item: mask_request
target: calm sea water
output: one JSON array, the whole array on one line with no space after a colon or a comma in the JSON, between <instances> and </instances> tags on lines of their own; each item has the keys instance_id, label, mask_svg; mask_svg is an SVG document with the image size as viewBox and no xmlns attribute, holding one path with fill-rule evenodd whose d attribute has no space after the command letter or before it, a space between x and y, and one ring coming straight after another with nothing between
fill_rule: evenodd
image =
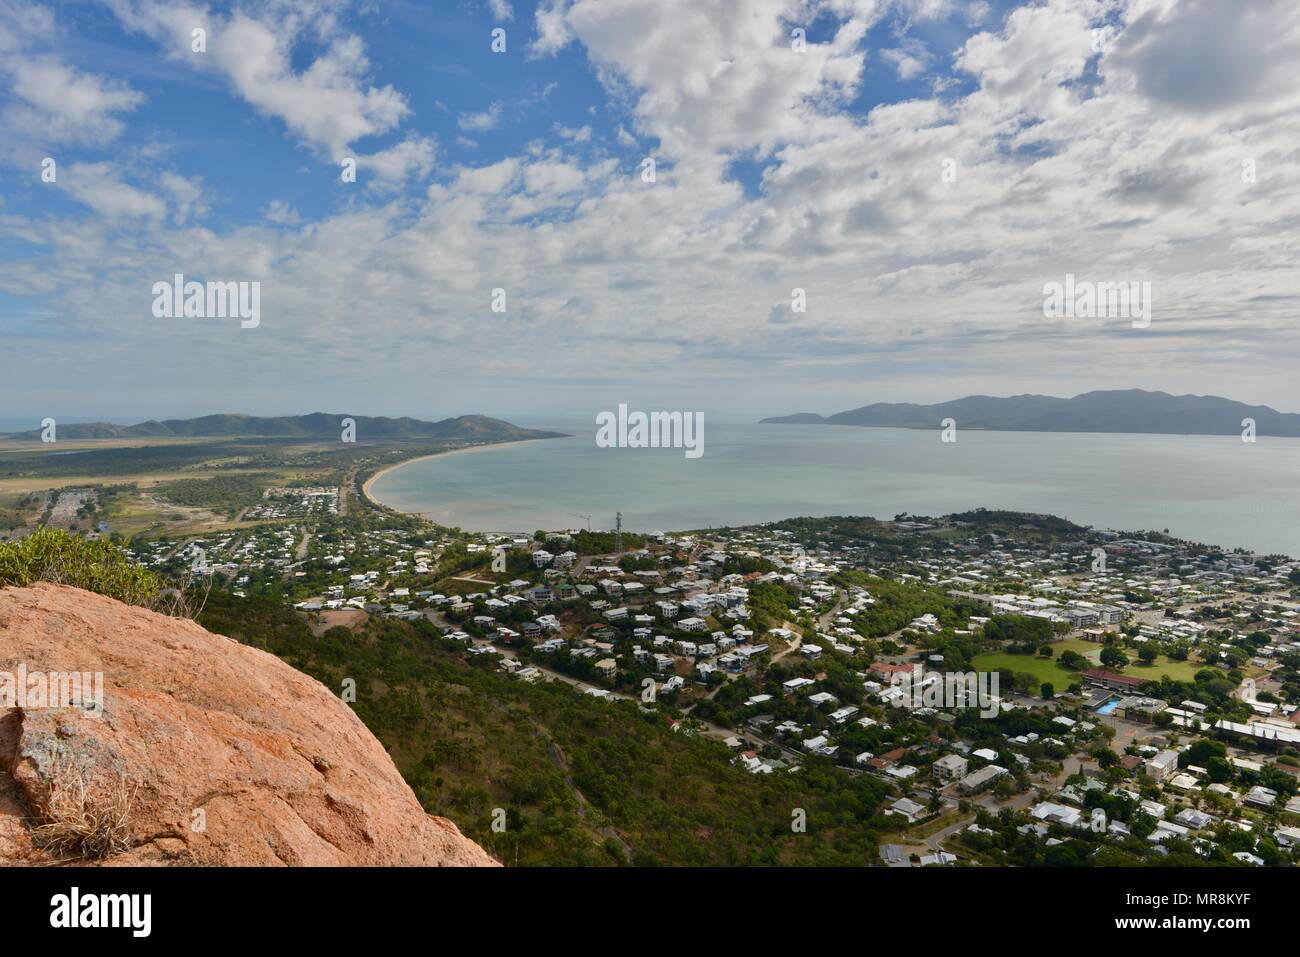
<instances>
[{"instance_id":1,"label":"calm sea water","mask_svg":"<svg viewBox=\"0 0 1300 957\"><path fill-rule=\"evenodd\" d=\"M1058 514L1081 524L1122 530L1165 529L1182 538L1267 552L1300 555L1300 440L1262 437L1250 445L1235 437L959 431L956 443L941 443L938 431L846 427L715 423L706 416L704 456L688 461L681 450L597 448L594 420L530 422L528 426L572 433L572 437L507 445L412 462L384 475L371 486L376 499L400 510L423 513L441 523L479 531L522 531L575 527L612 528L616 510L623 513L625 529L665 531L776 520L789 517L850 514L889 518L901 512L938 515L982 506Z\"/></svg>"}]
</instances>

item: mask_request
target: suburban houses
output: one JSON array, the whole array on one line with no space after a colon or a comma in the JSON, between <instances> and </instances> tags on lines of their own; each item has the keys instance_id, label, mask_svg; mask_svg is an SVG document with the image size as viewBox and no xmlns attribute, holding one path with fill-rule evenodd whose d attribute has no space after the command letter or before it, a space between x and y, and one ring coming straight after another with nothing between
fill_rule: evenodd
<instances>
[{"instance_id":1,"label":"suburban houses","mask_svg":"<svg viewBox=\"0 0 1300 957\"><path fill-rule=\"evenodd\" d=\"M844 774L877 776L896 796L882 815L905 826L934 819L963 823L938 850L922 842L907 853L912 865L1004 860L994 819L1010 808L1017 833L1041 836L1044 853L1083 831L1113 843L1115 852L1153 859L1185 847L1197 855L1232 853L1235 863L1275 862L1294 853L1300 740L1296 669L1300 661L1300 610L1291 563L1087 530L1042 539L1005 533L932 538L933 521L882 523L879 533L900 556L886 561L826 520L828 541L773 525L646 538L620 552L591 551L580 531L473 536L424 525L322 530L310 515L289 514L280 522L179 543L160 540L132 544L135 559L153 568L188 569L243 594L272 587L323 629L377 616L424 623L477 659L492 660L519 681L568 681L578 692L663 713L674 729L726 742L727 759L752 774L796 774L811 761L828 762ZM1001 679L995 695L942 701L945 674L982 671ZM304 501L328 516L330 496L301 488L267 498L267 508ZM1091 568L1098 548L1110 556L1104 572ZM1092 812L1110 815L1098 832Z\"/></svg>"}]
</instances>

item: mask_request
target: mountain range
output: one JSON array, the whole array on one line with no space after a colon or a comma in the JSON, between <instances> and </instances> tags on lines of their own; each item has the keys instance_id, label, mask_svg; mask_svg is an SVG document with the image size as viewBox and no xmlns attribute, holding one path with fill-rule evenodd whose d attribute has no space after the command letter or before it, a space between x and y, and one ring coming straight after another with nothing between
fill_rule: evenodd
<instances>
[{"instance_id":1,"label":"mountain range","mask_svg":"<svg viewBox=\"0 0 1300 957\"><path fill-rule=\"evenodd\" d=\"M266 417L231 414L219 414L187 419L151 420L128 426L104 422L57 425L57 437L63 439L165 438L172 437L270 437L339 439L345 417L354 420L358 440L383 439L428 439L494 442L518 439L560 437L562 433L526 429L500 419L479 415L464 415L432 422L407 417L391 418L314 412L306 415ZM22 440L40 440L40 429L12 434L8 438Z\"/></svg>"},{"instance_id":2,"label":"mountain range","mask_svg":"<svg viewBox=\"0 0 1300 957\"><path fill-rule=\"evenodd\" d=\"M1254 419L1257 435L1300 437L1300 414L1282 413L1266 406L1254 406L1216 396L1174 395L1163 392L1132 389L1090 392L1067 398L1028 394L1003 397L977 395L929 405L906 403L877 403L827 416L805 412L759 420L769 424L808 424L921 429L940 429L945 418L954 419L958 428L1006 431L1082 432L1231 435L1243 434L1243 419Z\"/></svg>"}]
</instances>

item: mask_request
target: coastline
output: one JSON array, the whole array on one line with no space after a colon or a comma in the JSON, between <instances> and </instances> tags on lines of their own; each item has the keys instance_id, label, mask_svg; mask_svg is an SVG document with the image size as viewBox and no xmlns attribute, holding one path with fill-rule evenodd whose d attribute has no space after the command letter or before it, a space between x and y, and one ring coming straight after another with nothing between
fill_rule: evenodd
<instances>
[{"instance_id":1,"label":"coastline","mask_svg":"<svg viewBox=\"0 0 1300 957\"><path fill-rule=\"evenodd\" d=\"M578 522L570 513L600 513L591 526L610 526L621 509L625 530L674 530L762 524L797 516L925 514L942 515L981 507L1066 516L1083 526L1130 531L1170 529L1179 539L1266 553L1297 555L1294 500L1264 474L1300 474L1300 441L1263 442L1247 462L1237 460L1238 443L1220 437L980 431L959 447L960 457L919 429L774 429L759 424L718 426L708 468L682 464L677 456L599 453L580 440L563 443L565 448L524 450L506 460L481 459L428 472L420 482L399 483L386 502L376 479L390 469L426 457L427 449L409 449L410 459L386 462L364 481L365 501L439 524L474 531L504 532L540 528L566 528ZM474 451L535 439L522 437L509 442L450 449L432 454ZM531 481L514 474L516 459L528 459ZM1027 450L1033 453L1027 466L1006 465ZM1238 478L1225 488L1221 477L1230 473Z\"/></svg>"},{"instance_id":2,"label":"coastline","mask_svg":"<svg viewBox=\"0 0 1300 957\"><path fill-rule=\"evenodd\" d=\"M404 514L420 517L423 513L405 510L381 502L372 492L372 484L386 474L416 462L468 453L478 452L532 442L547 441L547 437L543 438L517 439L471 446L463 448L447 450L403 460L378 470L366 479L361 488L361 494L371 505L389 509Z\"/></svg>"}]
</instances>

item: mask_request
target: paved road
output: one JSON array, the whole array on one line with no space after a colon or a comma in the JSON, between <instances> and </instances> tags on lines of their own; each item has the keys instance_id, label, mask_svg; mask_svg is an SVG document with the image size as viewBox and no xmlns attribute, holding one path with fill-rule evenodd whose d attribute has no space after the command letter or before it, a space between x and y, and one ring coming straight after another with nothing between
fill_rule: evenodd
<instances>
[{"instance_id":1,"label":"paved road","mask_svg":"<svg viewBox=\"0 0 1300 957\"><path fill-rule=\"evenodd\" d=\"M837 595L835 603L832 608L818 618L817 627L818 631L828 631L831 623L840 613L844 606L846 598L846 593L841 589L837 589Z\"/></svg>"},{"instance_id":2,"label":"paved road","mask_svg":"<svg viewBox=\"0 0 1300 957\"><path fill-rule=\"evenodd\" d=\"M341 516L348 516L349 498L348 490L354 486L356 475L356 469L354 468L347 473L341 482L338 491L338 514Z\"/></svg>"},{"instance_id":3,"label":"paved road","mask_svg":"<svg viewBox=\"0 0 1300 957\"><path fill-rule=\"evenodd\" d=\"M926 845L930 850L936 852L944 849L942 845L944 841L963 830L975 821L974 815L963 819L937 832L926 839Z\"/></svg>"}]
</instances>

